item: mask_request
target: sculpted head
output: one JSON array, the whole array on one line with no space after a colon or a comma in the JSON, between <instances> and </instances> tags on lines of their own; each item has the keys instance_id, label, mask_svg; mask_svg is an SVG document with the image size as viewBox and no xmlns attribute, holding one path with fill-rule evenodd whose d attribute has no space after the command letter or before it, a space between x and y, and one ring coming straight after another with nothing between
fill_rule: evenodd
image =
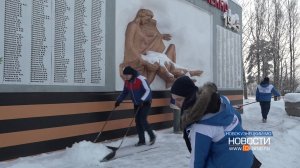
<instances>
[{"instance_id":1,"label":"sculpted head","mask_svg":"<svg viewBox=\"0 0 300 168\"><path fill-rule=\"evenodd\" d=\"M137 12L136 19L139 19L142 25L143 24L144 24L148 22L152 22L151 21L153 17L154 16L152 11L147 9L141 9Z\"/></svg>"}]
</instances>

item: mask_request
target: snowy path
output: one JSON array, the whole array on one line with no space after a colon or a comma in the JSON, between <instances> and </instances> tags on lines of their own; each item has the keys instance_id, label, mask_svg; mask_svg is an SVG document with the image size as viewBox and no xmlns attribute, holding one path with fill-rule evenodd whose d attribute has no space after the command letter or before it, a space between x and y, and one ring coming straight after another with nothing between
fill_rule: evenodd
<instances>
[{"instance_id":1,"label":"snowy path","mask_svg":"<svg viewBox=\"0 0 300 168\"><path fill-rule=\"evenodd\" d=\"M158 146L160 147L149 151L141 153L111 161L112 162L101 163L103 167L108 168L113 168L119 165L123 168L130 168L134 167L138 168L142 167L145 168L164 167L168 167L179 168L188 167L189 159L187 158L189 154L186 148L181 134L175 134L171 133L171 129L166 130L157 132L158 136L156 144L154 146ZM136 137L128 139L130 142L134 142L138 139Z\"/></svg>"},{"instance_id":2,"label":"snowy path","mask_svg":"<svg viewBox=\"0 0 300 168\"><path fill-rule=\"evenodd\" d=\"M267 123L262 123L259 103L255 103L248 106L245 106L244 111L246 112L242 115L243 121L243 125L244 129L259 131L259 130L266 131L273 131L273 136L271 139L271 146L269 151L254 151L254 153L257 157L263 164L262 168L295 168L299 167L300 163L299 159L300 155L299 150L300 152L300 118L296 117L288 116L284 108L284 102L285 101L281 100L276 102L272 101ZM251 100L249 100L244 103L251 102Z\"/></svg>"},{"instance_id":3,"label":"snowy path","mask_svg":"<svg viewBox=\"0 0 300 168\"><path fill-rule=\"evenodd\" d=\"M104 162L100 163L99 160L109 152L104 150L108 149L101 143L96 144L84 141L73 145L73 147L66 150L44 154L38 156L22 158L7 162L0 162L0 167L3 168L120 168L184 168L189 167L189 154L181 134L173 134L171 129L166 129L168 130L157 131L157 142L153 145L159 147L154 149L140 153L138 153L125 157L116 159L109 162ZM273 137L271 137L271 146L269 151L254 151L254 153L263 164L262 168L298 168L300 164L299 157L300 159L300 134L300 117L288 117L284 109L284 103L282 100L277 102L272 102L270 111L267 123L262 123L259 104L255 103L244 107L244 114L242 114L243 123L243 127L248 130L259 131L273 131ZM133 145L137 140L136 135L125 139L123 145L128 146ZM120 141L116 141L108 144L112 146L117 146ZM128 152L132 151L134 147L127 147ZM255 100L246 100L245 103L250 102Z\"/></svg>"}]
</instances>

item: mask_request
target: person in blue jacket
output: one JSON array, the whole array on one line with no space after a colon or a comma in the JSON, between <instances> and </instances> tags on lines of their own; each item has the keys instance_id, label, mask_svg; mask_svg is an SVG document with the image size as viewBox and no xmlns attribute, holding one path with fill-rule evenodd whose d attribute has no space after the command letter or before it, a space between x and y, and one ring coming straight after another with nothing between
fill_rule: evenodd
<instances>
[{"instance_id":1,"label":"person in blue jacket","mask_svg":"<svg viewBox=\"0 0 300 168\"><path fill-rule=\"evenodd\" d=\"M280 98L280 94L279 93L272 84L269 83L269 78L267 77L265 77L261 83L257 86L256 93L256 101L260 103L262 118L262 122L265 123L267 122L267 116L269 112L271 103L272 94L276 96L275 97L274 100L278 100Z\"/></svg>"},{"instance_id":2,"label":"person in blue jacket","mask_svg":"<svg viewBox=\"0 0 300 168\"><path fill-rule=\"evenodd\" d=\"M150 145L154 144L156 139L156 137L147 120L147 116L150 110L151 110L152 94L151 90L147 81L145 77L139 74L136 70L129 66L128 66L124 68L123 73L125 81L124 85L124 89L118 97L115 103L115 107L119 106L121 102L125 99L128 94L130 94L131 98L132 101L134 105L135 117L136 127L139 139L139 141L134 145L137 146L146 145L144 132L146 130L149 135L150 139Z\"/></svg>"},{"instance_id":3,"label":"person in blue jacket","mask_svg":"<svg viewBox=\"0 0 300 168\"><path fill-rule=\"evenodd\" d=\"M171 92L172 96L175 100L176 105L181 108L181 120L185 140L188 148L191 153L190 166L192 168L216 168L220 167L225 168L243 168L260 167L260 163L254 156L251 150L247 151L237 150L230 150L229 139L229 135L224 132L240 132L244 131L241 125L241 116L231 105L227 97L219 95L216 85L213 83L207 83L198 88L188 76L184 76L177 79L171 88Z\"/></svg>"}]
</instances>

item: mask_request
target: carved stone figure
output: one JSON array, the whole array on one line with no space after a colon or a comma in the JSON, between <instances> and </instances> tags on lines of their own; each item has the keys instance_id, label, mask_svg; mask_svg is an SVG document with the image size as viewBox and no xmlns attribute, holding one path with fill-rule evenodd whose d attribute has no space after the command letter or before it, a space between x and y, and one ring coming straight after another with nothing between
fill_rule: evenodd
<instances>
[{"instance_id":1,"label":"carved stone figure","mask_svg":"<svg viewBox=\"0 0 300 168\"><path fill-rule=\"evenodd\" d=\"M203 71L197 70L192 71L185 68L181 67L176 64L176 53L174 44L170 44L166 50L163 40L171 40L171 34L161 34L157 28L156 24L156 20L153 19L153 12L147 9L140 9L137 14L134 20L128 23L125 35L125 43L124 60L122 64L120 64L119 71L122 72L123 68L127 66L130 66L134 68L147 78L148 82L151 83L154 79L157 73L166 83L166 88L170 87L177 77L190 73L187 75L194 76L200 76ZM122 73L120 73L123 79Z\"/></svg>"}]
</instances>

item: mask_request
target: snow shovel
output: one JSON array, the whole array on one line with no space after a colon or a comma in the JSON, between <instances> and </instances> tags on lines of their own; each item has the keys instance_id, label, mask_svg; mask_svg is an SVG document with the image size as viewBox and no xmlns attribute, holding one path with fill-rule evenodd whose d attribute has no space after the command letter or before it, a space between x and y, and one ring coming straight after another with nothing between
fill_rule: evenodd
<instances>
[{"instance_id":1,"label":"snow shovel","mask_svg":"<svg viewBox=\"0 0 300 168\"><path fill-rule=\"evenodd\" d=\"M244 104L233 106L233 107L237 109L242 109L242 107L252 104L257 103L259 102L251 102L249 103Z\"/></svg>"},{"instance_id":2,"label":"snow shovel","mask_svg":"<svg viewBox=\"0 0 300 168\"><path fill-rule=\"evenodd\" d=\"M111 118L112 114L116 109L116 107L114 107L112 111L111 111L104 124L101 130L98 134L94 141L93 140L94 144L98 139L102 133L104 129L107 124L108 120Z\"/></svg>"},{"instance_id":3,"label":"snow shovel","mask_svg":"<svg viewBox=\"0 0 300 168\"><path fill-rule=\"evenodd\" d=\"M112 114L116 109L118 107L114 107L107 118L101 130L98 134L94 141L93 140L94 144L98 139L102 133L104 129L107 124L107 123L110 119L112 115ZM125 101L122 103L129 103L131 102Z\"/></svg>"},{"instance_id":4,"label":"snow shovel","mask_svg":"<svg viewBox=\"0 0 300 168\"><path fill-rule=\"evenodd\" d=\"M254 103L259 103L259 101L251 102L249 103L238 105L235 107L236 109L241 109L243 107L251 104L254 104ZM275 98L276 96L272 96L271 98ZM280 96L279 96L279 100L280 100ZM278 96L277 96L278 97Z\"/></svg>"},{"instance_id":5,"label":"snow shovel","mask_svg":"<svg viewBox=\"0 0 300 168\"><path fill-rule=\"evenodd\" d=\"M121 148L123 142L129 131L136 116L137 111L138 113L139 108L140 107L138 107L134 115L134 116L131 121L129 126L126 131L126 132L123 137L121 141L121 142L118 147L106 146L108 148L112 150L112 152L105 156L100 162L103 162L111 160L115 156L118 149L120 149L120 146Z\"/></svg>"},{"instance_id":6,"label":"snow shovel","mask_svg":"<svg viewBox=\"0 0 300 168\"><path fill-rule=\"evenodd\" d=\"M111 160L113 157L114 159L115 154L116 156L116 151L120 148L117 147L107 146L105 146L113 151L111 152L103 158L100 162L103 162Z\"/></svg>"}]
</instances>

